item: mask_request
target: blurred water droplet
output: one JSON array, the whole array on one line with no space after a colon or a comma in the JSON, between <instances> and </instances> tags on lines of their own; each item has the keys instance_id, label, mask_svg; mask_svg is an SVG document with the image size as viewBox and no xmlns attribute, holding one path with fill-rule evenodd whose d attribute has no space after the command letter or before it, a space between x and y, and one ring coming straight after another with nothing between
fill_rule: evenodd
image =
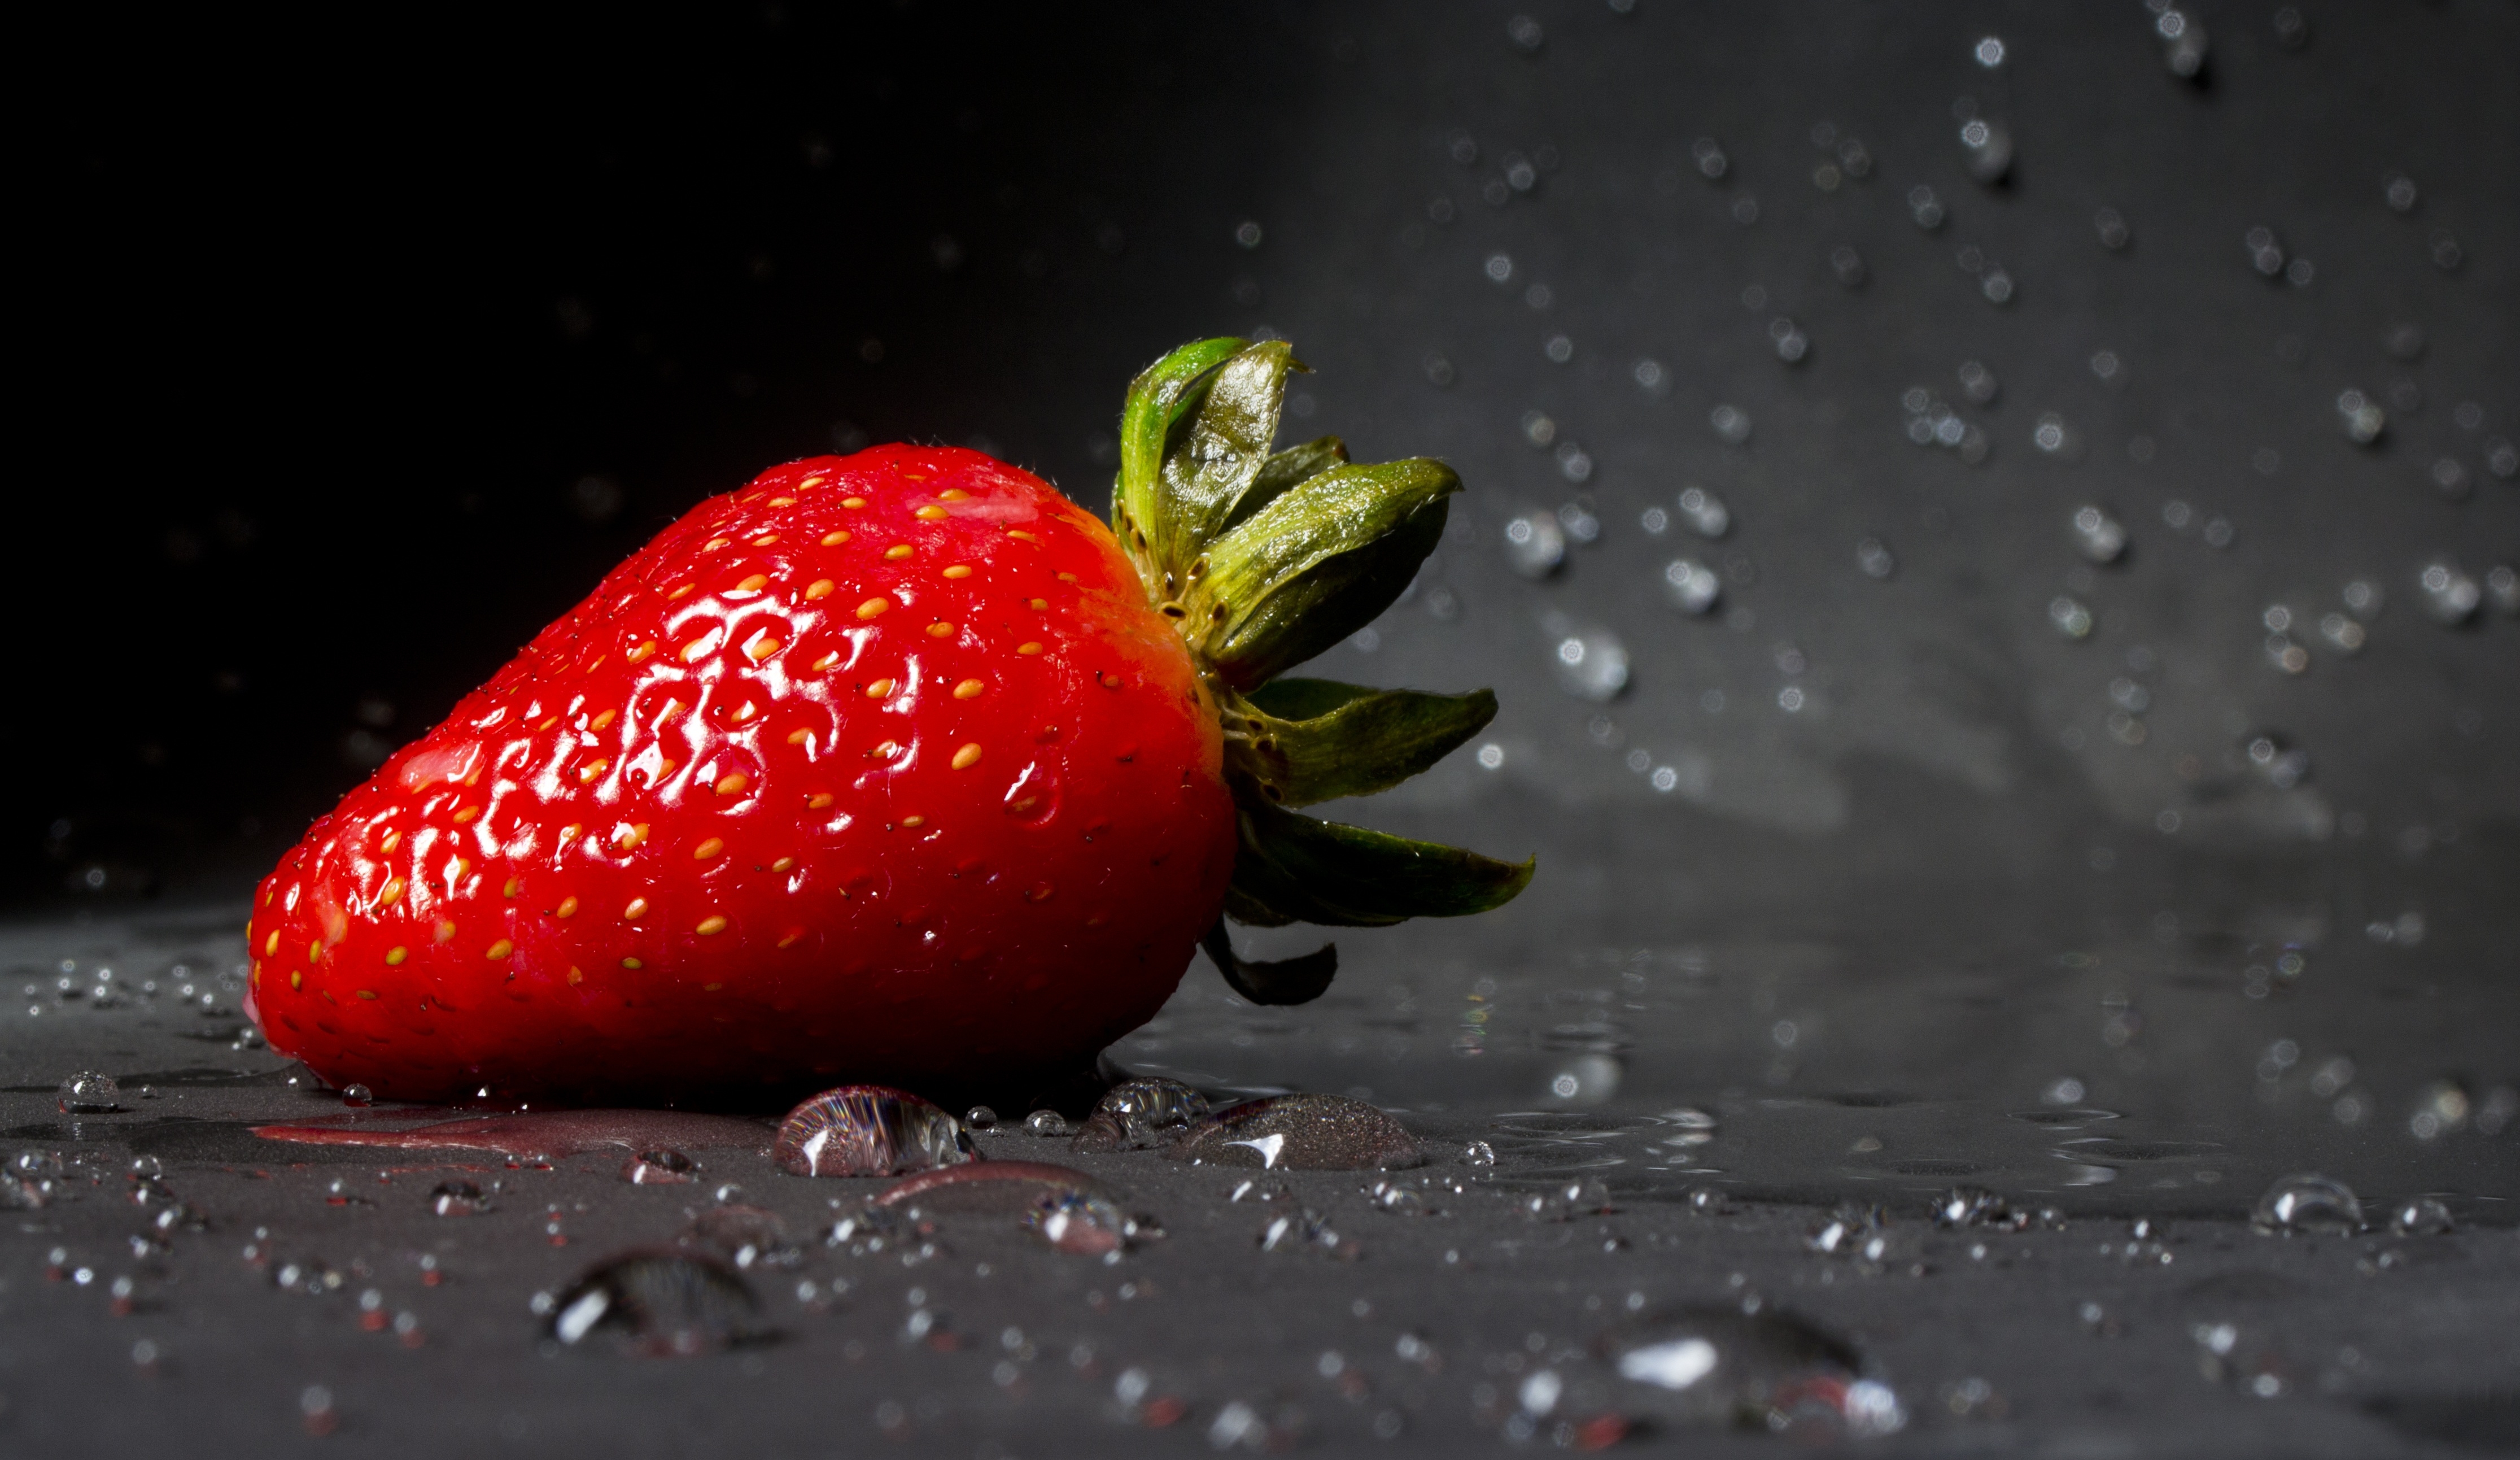
<instances>
[{"instance_id":1,"label":"blurred water droplet","mask_svg":"<svg viewBox=\"0 0 2520 1460\"><path fill-rule=\"evenodd\" d=\"M886 1086L851 1084L819 1094L798 1105L781 1123L772 1151L780 1168L800 1176L884 1175L958 1163L975 1159L968 1136L951 1116L919 1097Z\"/></svg>"},{"instance_id":2,"label":"blurred water droplet","mask_svg":"<svg viewBox=\"0 0 2520 1460\"><path fill-rule=\"evenodd\" d=\"M1946 218L1945 207L1932 188L1919 184L1910 190L1906 200L1913 222L1921 231L1932 232L1938 230Z\"/></svg>"},{"instance_id":3,"label":"blurred water droplet","mask_svg":"<svg viewBox=\"0 0 2520 1460\"><path fill-rule=\"evenodd\" d=\"M1907 1419L1893 1392L1877 1382L1857 1378L1861 1361L1851 1344L1800 1319L1776 1312L1694 1306L1654 1315L1604 1335L1594 1346L1628 1385L1626 1405L1668 1422L1724 1428L1748 1420L1762 1428L1782 1430L1813 1422L1860 1435L1887 1435L1903 1428Z\"/></svg>"},{"instance_id":4,"label":"blurred water droplet","mask_svg":"<svg viewBox=\"0 0 2520 1460\"><path fill-rule=\"evenodd\" d=\"M1508 566L1521 576L1534 579L1545 578L1557 570L1564 562L1566 547L1564 532L1554 515L1536 511L1518 515L1507 523L1504 535Z\"/></svg>"},{"instance_id":5,"label":"blurred water droplet","mask_svg":"<svg viewBox=\"0 0 2520 1460\"><path fill-rule=\"evenodd\" d=\"M2366 446L2375 443L2385 431L2388 418L2378 402L2358 388L2347 388L2336 397L2335 406L2341 424L2349 438L2358 444Z\"/></svg>"},{"instance_id":6,"label":"blurred water droplet","mask_svg":"<svg viewBox=\"0 0 2520 1460\"><path fill-rule=\"evenodd\" d=\"M792 1266L802 1260L802 1252L789 1241L784 1219L769 1209L746 1205L725 1204L696 1212L680 1240L687 1247L698 1246L741 1268Z\"/></svg>"},{"instance_id":7,"label":"blurred water droplet","mask_svg":"<svg viewBox=\"0 0 2520 1460\"><path fill-rule=\"evenodd\" d=\"M2418 575L2418 584L2428 615L2441 624L2453 626L2464 622L2474 615L2481 602L2482 594L2477 581L2449 562L2437 560L2424 568Z\"/></svg>"},{"instance_id":8,"label":"blurred water droplet","mask_svg":"<svg viewBox=\"0 0 2520 1460\"><path fill-rule=\"evenodd\" d=\"M1810 340L1790 318L1780 316L1771 321L1769 333L1778 359L1787 364L1798 364L1806 358L1810 347Z\"/></svg>"},{"instance_id":9,"label":"blurred water droplet","mask_svg":"<svg viewBox=\"0 0 2520 1460\"><path fill-rule=\"evenodd\" d=\"M2288 51L2296 51L2305 47L2309 39L2309 25L2299 7L2287 5L2277 9L2272 18L2272 24L2278 47Z\"/></svg>"},{"instance_id":10,"label":"blurred water droplet","mask_svg":"<svg viewBox=\"0 0 2520 1460\"><path fill-rule=\"evenodd\" d=\"M2208 41L2203 27L2191 17L2177 9L2166 9L2155 17L2155 32L2163 44L2165 65L2173 74L2183 79L2196 79L2202 72L2208 56Z\"/></svg>"},{"instance_id":11,"label":"blurred water droplet","mask_svg":"<svg viewBox=\"0 0 2520 1460\"><path fill-rule=\"evenodd\" d=\"M1711 137L1700 137L1691 145L1692 158L1701 175L1710 182L1723 179L1729 167L1729 160L1719 144Z\"/></svg>"},{"instance_id":12,"label":"blurred water droplet","mask_svg":"<svg viewBox=\"0 0 2520 1460\"><path fill-rule=\"evenodd\" d=\"M1544 626L1552 637L1552 664L1560 687L1575 698L1602 704L1617 698L1629 683L1629 655L1618 635L1603 626L1572 622L1552 614Z\"/></svg>"},{"instance_id":13,"label":"blurred water droplet","mask_svg":"<svg viewBox=\"0 0 2520 1460\"><path fill-rule=\"evenodd\" d=\"M1279 1169L1340 1169L1407 1167L1423 1163L1414 1136L1384 1112L1363 1101L1328 1094L1293 1094L1249 1101L1212 1114L1167 1150L1167 1158L1195 1163Z\"/></svg>"},{"instance_id":14,"label":"blurred water droplet","mask_svg":"<svg viewBox=\"0 0 2520 1460\"><path fill-rule=\"evenodd\" d=\"M737 1273L715 1260L675 1253L635 1252L605 1259L586 1270L552 1301L548 1328L553 1339L574 1346L600 1332L613 1333L631 1350L648 1355L690 1355L766 1338L758 1322L758 1301Z\"/></svg>"},{"instance_id":15,"label":"blurred water droplet","mask_svg":"<svg viewBox=\"0 0 2520 1460\"><path fill-rule=\"evenodd\" d=\"M1203 1093L1180 1081L1155 1076L1127 1079L1107 1090L1074 1139L1074 1149L1084 1152L1107 1152L1152 1148L1166 1144L1210 1113L1210 1103Z\"/></svg>"},{"instance_id":16,"label":"blurred water droplet","mask_svg":"<svg viewBox=\"0 0 2520 1460\"><path fill-rule=\"evenodd\" d=\"M117 1082L112 1076L93 1072L82 1072L61 1082L57 1092L57 1109L64 1114L81 1115L110 1114L119 1110Z\"/></svg>"},{"instance_id":17,"label":"blurred water droplet","mask_svg":"<svg viewBox=\"0 0 2520 1460\"><path fill-rule=\"evenodd\" d=\"M2438 1199L2427 1197L2415 1197L2397 1204L2392 1209L2389 1225L2394 1234L2404 1236L2448 1235L2455 1230L2455 1223L2450 1209Z\"/></svg>"},{"instance_id":18,"label":"blurred water droplet","mask_svg":"<svg viewBox=\"0 0 2520 1460\"><path fill-rule=\"evenodd\" d=\"M2056 630L2069 638L2080 639L2087 637L2093 627L2093 617L2087 607L2071 596L2058 596L2052 600L2048 608L2048 617Z\"/></svg>"},{"instance_id":19,"label":"blurred water droplet","mask_svg":"<svg viewBox=\"0 0 2520 1460\"><path fill-rule=\"evenodd\" d=\"M2463 260L2463 252L2455 237L2446 230L2437 230L2430 237L2428 244L2431 258L2437 268L2445 272L2455 272Z\"/></svg>"},{"instance_id":20,"label":"blurred water droplet","mask_svg":"<svg viewBox=\"0 0 2520 1460\"><path fill-rule=\"evenodd\" d=\"M437 1184L430 1195L430 1209L440 1217L476 1215L492 1210L492 1204L476 1184L464 1180L453 1180Z\"/></svg>"},{"instance_id":21,"label":"blurred water droplet","mask_svg":"<svg viewBox=\"0 0 2520 1460\"><path fill-rule=\"evenodd\" d=\"M1461 1164L1482 1167L1493 1166L1496 1162L1496 1154L1491 1144L1483 1140L1472 1140L1465 1145L1458 1159Z\"/></svg>"},{"instance_id":22,"label":"blurred water droplet","mask_svg":"<svg viewBox=\"0 0 2520 1460\"><path fill-rule=\"evenodd\" d=\"M2414 181L2403 172L2393 172L2384 179L2384 200L2391 210L2403 214L2413 212L2420 200L2420 193Z\"/></svg>"},{"instance_id":23,"label":"blurred water droplet","mask_svg":"<svg viewBox=\"0 0 2520 1460\"><path fill-rule=\"evenodd\" d=\"M1672 561L1665 568L1662 574L1665 594L1674 607L1687 614L1702 616L1716 607L1721 595L1721 579L1713 570L1693 560L1684 558Z\"/></svg>"},{"instance_id":24,"label":"blurred water droplet","mask_svg":"<svg viewBox=\"0 0 2520 1460\"><path fill-rule=\"evenodd\" d=\"M1841 245L1830 252L1829 261L1832 272L1841 286L1850 289L1860 288L1867 281L1868 273L1864 260L1851 246Z\"/></svg>"},{"instance_id":25,"label":"blurred water droplet","mask_svg":"<svg viewBox=\"0 0 2520 1460\"><path fill-rule=\"evenodd\" d=\"M1868 576L1880 581L1891 577L1896 570L1895 558L1886 545L1875 538L1867 537L1857 544L1856 557L1859 568Z\"/></svg>"},{"instance_id":26,"label":"blurred water droplet","mask_svg":"<svg viewBox=\"0 0 2520 1460\"><path fill-rule=\"evenodd\" d=\"M1731 404L1719 404L1710 413L1709 422L1718 436L1728 444L1740 445L1749 440L1752 431L1751 419L1745 412Z\"/></svg>"},{"instance_id":27,"label":"blurred water droplet","mask_svg":"<svg viewBox=\"0 0 2520 1460\"><path fill-rule=\"evenodd\" d=\"M2123 555L2127 545L2126 530L2120 522L2096 505L2088 505L2075 512L2072 523L2077 549L2087 560L2096 564L2114 563Z\"/></svg>"},{"instance_id":28,"label":"blurred water droplet","mask_svg":"<svg viewBox=\"0 0 2520 1460\"><path fill-rule=\"evenodd\" d=\"M2280 1234L2320 1232L2353 1233L2362 1230L2361 1203L2349 1187L2331 1178L2314 1172L2283 1176L2267 1189L2252 1210L2252 1222L2262 1233Z\"/></svg>"},{"instance_id":29,"label":"blurred water droplet","mask_svg":"<svg viewBox=\"0 0 2520 1460\"><path fill-rule=\"evenodd\" d=\"M1988 35L1976 42L1971 54L1983 68L1994 69L2002 66L2006 58L2006 45L2000 37Z\"/></svg>"},{"instance_id":30,"label":"blurred water droplet","mask_svg":"<svg viewBox=\"0 0 2520 1460\"><path fill-rule=\"evenodd\" d=\"M1539 22L1527 15L1516 15L1508 20L1507 30L1508 38L1516 50L1526 55L1538 55L1545 47L1545 34Z\"/></svg>"},{"instance_id":31,"label":"blurred water droplet","mask_svg":"<svg viewBox=\"0 0 2520 1460\"><path fill-rule=\"evenodd\" d=\"M2007 129L2002 123L1985 117L1973 117L1963 123L1958 135L1971 176L1980 183L1992 186L2001 182L2008 171L2013 159L2013 145Z\"/></svg>"},{"instance_id":32,"label":"blurred water droplet","mask_svg":"<svg viewBox=\"0 0 2520 1460\"><path fill-rule=\"evenodd\" d=\"M2499 611L2508 616L2520 616L2520 571L2508 565L2498 565L2488 570L2485 580L2486 593Z\"/></svg>"},{"instance_id":33,"label":"blurred water droplet","mask_svg":"<svg viewBox=\"0 0 2520 1460\"><path fill-rule=\"evenodd\" d=\"M2507 480L2520 477L2520 448L2507 438L2498 437L2489 438L2485 447L2488 468L2498 478Z\"/></svg>"},{"instance_id":34,"label":"blurred water droplet","mask_svg":"<svg viewBox=\"0 0 2520 1460\"><path fill-rule=\"evenodd\" d=\"M2118 208L2103 206L2093 215L2093 225L2101 246L2111 251L2122 251L2131 243L2131 228Z\"/></svg>"},{"instance_id":35,"label":"blurred water droplet","mask_svg":"<svg viewBox=\"0 0 2520 1460\"><path fill-rule=\"evenodd\" d=\"M659 1147L641 1151L623 1165L619 1174L625 1182L644 1185L682 1184L695 1180L699 1164L686 1154L669 1147Z\"/></svg>"}]
</instances>

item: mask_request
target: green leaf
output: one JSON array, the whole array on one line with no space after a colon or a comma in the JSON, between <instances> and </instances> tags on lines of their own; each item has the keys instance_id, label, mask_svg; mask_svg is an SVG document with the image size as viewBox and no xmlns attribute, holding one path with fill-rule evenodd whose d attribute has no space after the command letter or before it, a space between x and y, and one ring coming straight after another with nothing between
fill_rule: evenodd
<instances>
[{"instance_id":1,"label":"green leaf","mask_svg":"<svg viewBox=\"0 0 2520 1460\"><path fill-rule=\"evenodd\" d=\"M1373 619L1399 596L1441 536L1449 496L1460 489L1459 478L1441 462L1415 459L1375 465L1341 465L1300 481L1208 547L1203 573L1183 601L1190 623L1205 627L1204 652L1229 688L1246 690L1318 654Z\"/></svg>"},{"instance_id":2,"label":"green leaf","mask_svg":"<svg viewBox=\"0 0 2520 1460\"><path fill-rule=\"evenodd\" d=\"M1246 346L1241 339L1220 338L1187 343L1148 367L1132 383L1125 401L1120 433L1120 470L1114 490L1113 525L1143 570L1150 559L1146 555L1171 516L1163 499L1164 462L1179 428L1199 403L1215 370Z\"/></svg>"},{"instance_id":3,"label":"green leaf","mask_svg":"<svg viewBox=\"0 0 2520 1460\"><path fill-rule=\"evenodd\" d=\"M1189 587L1188 569L1217 534L1270 460L1288 371L1299 368L1286 342L1273 341L1248 344L1208 373L1196 405L1177 422L1162 461L1162 518L1149 532L1151 561L1162 570L1160 597L1177 598Z\"/></svg>"},{"instance_id":4,"label":"green leaf","mask_svg":"<svg viewBox=\"0 0 2520 1460\"><path fill-rule=\"evenodd\" d=\"M1308 1002L1326 992L1337 970L1336 945L1328 944L1308 955L1282 961L1247 960L1235 953L1224 920L1220 919L1202 940L1202 945L1229 984L1245 999L1259 1005L1290 1005Z\"/></svg>"},{"instance_id":5,"label":"green leaf","mask_svg":"<svg viewBox=\"0 0 2520 1460\"><path fill-rule=\"evenodd\" d=\"M1327 436L1280 451L1271 456L1219 529L1227 532L1298 483L1348 461L1347 447L1338 436Z\"/></svg>"},{"instance_id":6,"label":"green leaf","mask_svg":"<svg viewBox=\"0 0 2520 1460\"><path fill-rule=\"evenodd\" d=\"M1377 691L1322 680L1281 679L1254 690L1239 716L1243 723L1228 743L1229 755L1271 800L1286 805L1303 805L1337 798L1376 794L1425 770L1491 721L1497 710L1494 693L1484 690L1455 697L1412 691Z\"/></svg>"},{"instance_id":7,"label":"green leaf","mask_svg":"<svg viewBox=\"0 0 2520 1460\"><path fill-rule=\"evenodd\" d=\"M1461 916L1491 910L1510 900L1528 884L1536 863L1507 864L1465 850L1302 816L1245 798L1238 799L1239 849L1233 881L1238 891L1280 916L1332 926L1386 926L1418 916Z\"/></svg>"}]
</instances>

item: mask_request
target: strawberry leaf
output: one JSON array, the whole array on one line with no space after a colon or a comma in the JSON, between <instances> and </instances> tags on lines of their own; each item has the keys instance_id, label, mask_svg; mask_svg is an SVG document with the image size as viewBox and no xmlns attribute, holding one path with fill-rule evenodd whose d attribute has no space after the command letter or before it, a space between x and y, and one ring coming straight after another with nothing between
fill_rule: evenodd
<instances>
[{"instance_id":1,"label":"strawberry leaf","mask_svg":"<svg viewBox=\"0 0 2520 1460\"><path fill-rule=\"evenodd\" d=\"M1461 488L1457 474L1437 461L1414 459L1382 464L1337 466L1300 481L1210 546L1182 608L1194 635L1204 627L1203 654L1230 688L1248 689L1322 652L1368 623L1399 597L1441 536L1449 496Z\"/></svg>"},{"instance_id":2,"label":"strawberry leaf","mask_svg":"<svg viewBox=\"0 0 2520 1460\"><path fill-rule=\"evenodd\" d=\"M1336 945L1327 944L1310 954L1280 961L1245 960L1234 951L1224 919L1219 920L1202 940L1202 945L1230 986L1250 1002L1263 1005L1288 1005L1309 1002L1326 991L1337 971Z\"/></svg>"},{"instance_id":3,"label":"strawberry leaf","mask_svg":"<svg viewBox=\"0 0 2520 1460\"><path fill-rule=\"evenodd\" d=\"M1291 813L1246 797L1238 799L1239 851L1234 876L1234 889L1276 915L1330 926L1382 927L1419 916L1460 916L1489 911L1511 899L1529 883L1535 863L1508 864L1440 844L1425 843Z\"/></svg>"},{"instance_id":4,"label":"strawberry leaf","mask_svg":"<svg viewBox=\"0 0 2520 1460\"><path fill-rule=\"evenodd\" d=\"M1228 759L1270 800L1286 805L1303 805L1341 797L1373 795L1427 769L1492 720L1497 709L1494 694L1485 690L1455 696L1410 691L1378 691L1322 680L1281 679L1254 690L1239 711L1239 732L1229 718Z\"/></svg>"}]
</instances>

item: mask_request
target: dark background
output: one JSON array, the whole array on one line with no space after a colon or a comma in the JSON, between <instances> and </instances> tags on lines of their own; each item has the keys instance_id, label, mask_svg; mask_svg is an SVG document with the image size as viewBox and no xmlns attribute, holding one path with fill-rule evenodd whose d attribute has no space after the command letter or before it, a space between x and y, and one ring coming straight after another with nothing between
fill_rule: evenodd
<instances>
[{"instance_id":1,"label":"dark background","mask_svg":"<svg viewBox=\"0 0 2520 1460\"><path fill-rule=\"evenodd\" d=\"M241 888L338 795L688 505L786 457L897 437L968 442L1037 470L1100 509L1120 389L1135 368L1185 338L1278 331L1311 362L1287 433L1340 431L1362 456L1445 455L1470 485L1419 592L1320 671L1377 682L1500 689L1499 771L1461 756L1368 815L1547 860L1539 891L1494 935L1533 943L1774 908L1780 917L1909 916L1911 892L2073 900L2093 877L2313 884L2344 926L2403 911L2405 887L2496 885L2520 812L2514 623L2491 603L2455 629L2425 617L2415 575L2443 556L2476 578L2520 557L2520 488L2491 469L2492 440L2520 434L2518 19L2509 5L2305 6L2307 45L2287 49L2268 4L2191 7L2211 38L2201 78L2175 77L2143 7L1566 4L1415 8L803 6L348 19L330 34L102 14L40 48L63 86L33 117L21 311L31 367L10 573L22 586L0 887L18 903ZM1553 645L1605 627L1633 660L1626 693L1597 706L1555 686ZM1546 582L1508 570L1504 525L1528 511L1601 525ZM1983 463L1909 443L1901 393L1922 385L1986 433ZM1638 526L1689 481L1718 490L1736 524L1722 544ZM1686 551L1727 573L1726 613L1693 621L1664 606L1659 568ZM2338 655L2310 627L2358 577L2386 591L2360 656ZM2018 156L2001 187L1972 181L1957 128L1971 110L2007 125ZM2120 565L2083 566L2067 522L2088 501L2113 511L2133 542ZM2388 433L2358 448L2331 404L2350 386L2390 404ZM2261 276L2242 238L2261 225L2314 269L2304 287ZM2272 667L2263 614L2288 605L2309 672ZM1592 464L1581 482L1524 435L1537 410ZM2244 753L2261 736L2308 757L2306 776L2269 780ZM2096 616L2079 643L2048 621L2059 593ZM1770 342L1778 315L1811 341L1794 367ZM1971 403L1955 369L1990 366L1998 394ZM1737 445L1709 427L1720 402L1755 423ZM1949 216L1920 230L1907 197L1923 184ZM1886 581L1858 568L1868 537L1896 561ZM2124 216L2132 245L2102 247L2098 208ZM1710 183L1691 150L1705 136L1729 159ZM2383 198L2399 170L2420 188L2408 213ZM2057 454L2032 440L2051 410L2068 431ZM2010 45L1994 70L1969 54L1987 32ZM2000 306L1980 287L1990 262L2016 287Z\"/></svg>"}]
</instances>

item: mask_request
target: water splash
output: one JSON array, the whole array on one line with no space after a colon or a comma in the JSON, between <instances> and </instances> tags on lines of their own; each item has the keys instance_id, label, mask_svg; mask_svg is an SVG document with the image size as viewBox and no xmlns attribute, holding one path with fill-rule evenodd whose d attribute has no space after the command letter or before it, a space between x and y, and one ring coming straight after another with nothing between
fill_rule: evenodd
<instances>
[{"instance_id":1,"label":"water splash","mask_svg":"<svg viewBox=\"0 0 2520 1460\"><path fill-rule=\"evenodd\" d=\"M783 1169L799 1176L881 1176L962 1163L977 1159L968 1135L952 1116L916 1095L880 1085L850 1085L820 1093L795 1107L782 1122L773 1146L772 1157Z\"/></svg>"},{"instance_id":2,"label":"water splash","mask_svg":"<svg viewBox=\"0 0 2520 1460\"><path fill-rule=\"evenodd\" d=\"M1282 1169L1407 1168L1423 1163L1415 1137L1387 1114L1363 1101L1328 1094L1291 1094L1249 1101L1211 1115L1166 1151L1167 1158L1193 1163Z\"/></svg>"}]
</instances>

